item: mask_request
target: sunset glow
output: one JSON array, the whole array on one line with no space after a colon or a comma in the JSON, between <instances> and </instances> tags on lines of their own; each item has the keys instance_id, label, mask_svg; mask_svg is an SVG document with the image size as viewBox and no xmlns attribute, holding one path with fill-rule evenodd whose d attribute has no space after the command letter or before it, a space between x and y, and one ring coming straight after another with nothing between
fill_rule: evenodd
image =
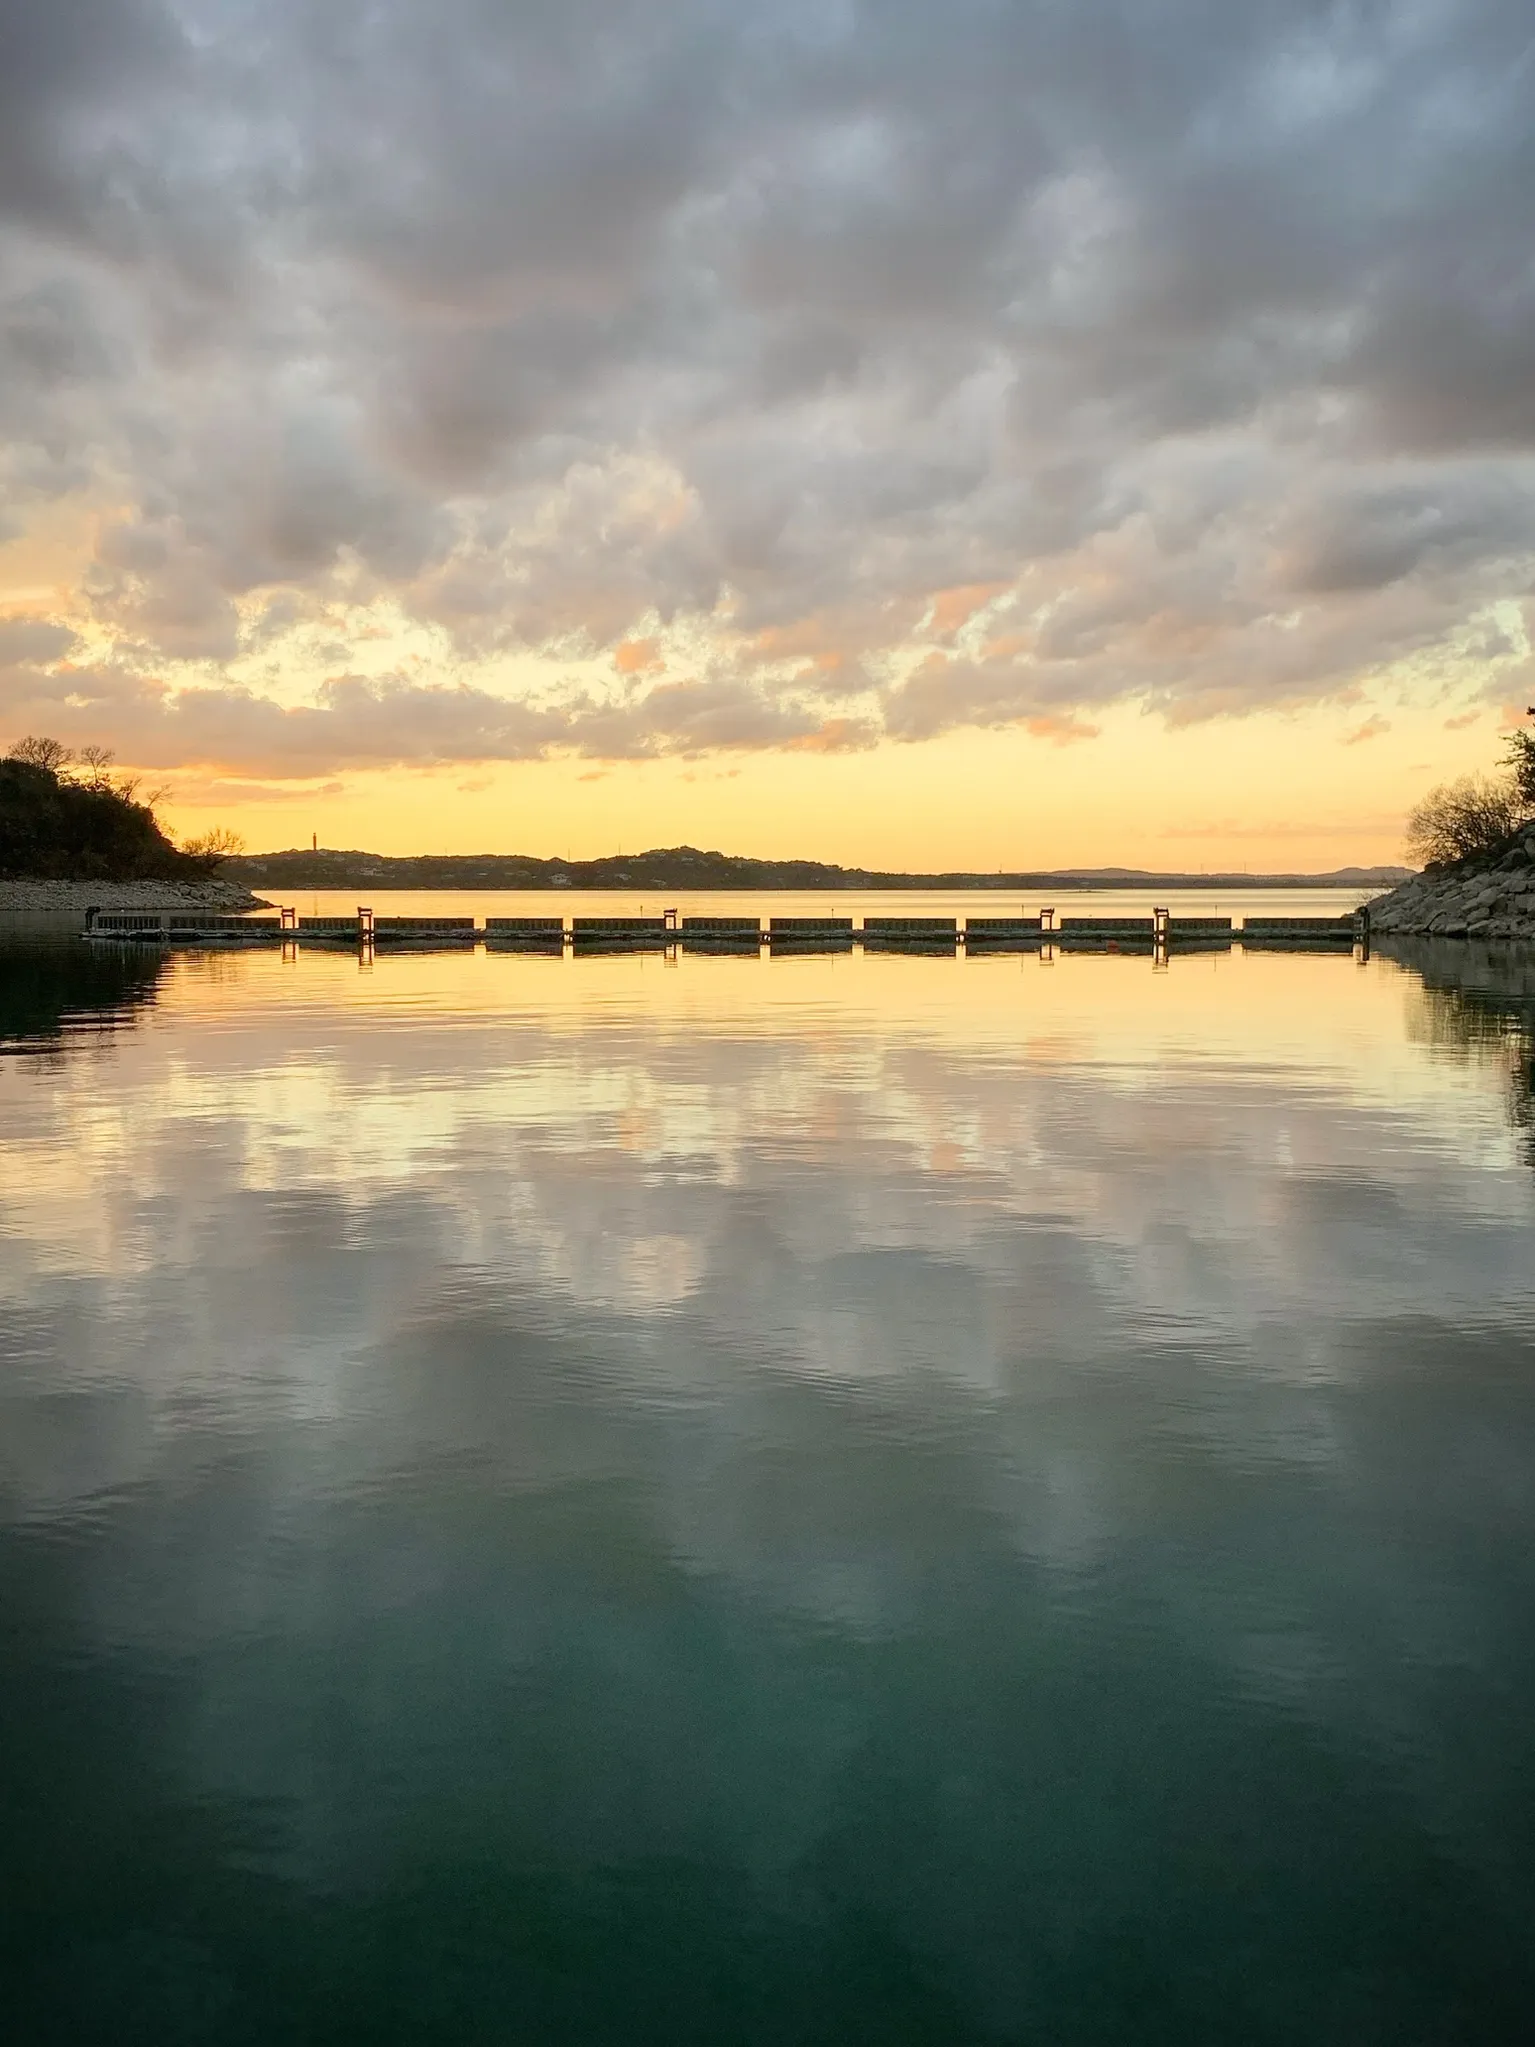
<instances>
[{"instance_id":1,"label":"sunset glow","mask_svg":"<svg viewBox=\"0 0 1535 2047\"><path fill-rule=\"evenodd\" d=\"M1431 781L1488 765L1532 694L1527 608L1535 546L1535 360L1519 163L1529 152L1517 10L1399 10L1323 19L1309 10L891 9L441 5L306 10L80 0L6 33L0 107L10 137L0 182L0 738L41 730L141 769L178 832L229 824L251 844L598 854L675 843L910 868L1095 864L1284 870L1400 859L1404 813Z\"/></svg>"}]
</instances>

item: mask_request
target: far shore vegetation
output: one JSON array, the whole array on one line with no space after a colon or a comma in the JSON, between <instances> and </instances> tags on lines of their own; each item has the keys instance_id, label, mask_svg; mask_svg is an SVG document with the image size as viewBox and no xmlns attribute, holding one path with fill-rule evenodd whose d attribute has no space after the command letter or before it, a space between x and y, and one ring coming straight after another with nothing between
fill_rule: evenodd
<instances>
[{"instance_id":1,"label":"far shore vegetation","mask_svg":"<svg viewBox=\"0 0 1535 2047\"><path fill-rule=\"evenodd\" d=\"M658 891L819 892L922 890L1016 892L1212 887L1228 891L1279 886L1384 886L1408 878L1408 867L1348 867L1325 873L1173 872L1117 867L1035 870L893 872L794 859L773 860L682 846L581 860L490 853L388 856L355 849L303 848L231 858L222 872L253 890L343 889L398 890L607 891L643 895Z\"/></svg>"}]
</instances>

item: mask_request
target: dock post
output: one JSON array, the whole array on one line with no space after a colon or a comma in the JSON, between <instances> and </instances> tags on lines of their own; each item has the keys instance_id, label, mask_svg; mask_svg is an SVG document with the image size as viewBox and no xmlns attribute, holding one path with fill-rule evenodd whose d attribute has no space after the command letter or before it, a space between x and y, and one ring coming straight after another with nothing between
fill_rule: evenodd
<instances>
[{"instance_id":1,"label":"dock post","mask_svg":"<svg viewBox=\"0 0 1535 2047\"><path fill-rule=\"evenodd\" d=\"M373 908L359 905L357 912L359 940L364 943L371 942L375 934L375 922Z\"/></svg>"},{"instance_id":2,"label":"dock post","mask_svg":"<svg viewBox=\"0 0 1535 2047\"><path fill-rule=\"evenodd\" d=\"M292 906L285 906L280 909L280 928L283 933L297 930L297 915L296 908Z\"/></svg>"},{"instance_id":3,"label":"dock post","mask_svg":"<svg viewBox=\"0 0 1535 2047\"><path fill-rule=\"evenodd\" d=\"M1040 931L1044 933L1053 931L1055 927L1055 907L1041 907L1039 914Z\"/></svg>"}]
</instances>

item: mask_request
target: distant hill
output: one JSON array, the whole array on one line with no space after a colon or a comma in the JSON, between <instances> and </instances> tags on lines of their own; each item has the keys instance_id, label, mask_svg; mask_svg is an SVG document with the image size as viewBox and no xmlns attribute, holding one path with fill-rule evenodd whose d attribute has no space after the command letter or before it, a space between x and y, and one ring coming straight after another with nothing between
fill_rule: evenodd
<instances>
[{"instance_id":1,"label":"distant hill","mask_svg":"<svg viewBox=\"0 0 1535 2047\"><path fill-rule=\"evenodd\" d=\"M900 872L843 867L805 860L769 860L683 847L572 862L517 854L386 856L353 850L293 850L233 857L221 864L220 873L256 888L482 889L707 890L994 889L1010 890L1217 887L1228 890L1282 886L1391 886L1416 871L1402 866L1341 868L1324 874L1170 873L1119 867L979 873L966 871Z\"/></svg>"}]
</instances>

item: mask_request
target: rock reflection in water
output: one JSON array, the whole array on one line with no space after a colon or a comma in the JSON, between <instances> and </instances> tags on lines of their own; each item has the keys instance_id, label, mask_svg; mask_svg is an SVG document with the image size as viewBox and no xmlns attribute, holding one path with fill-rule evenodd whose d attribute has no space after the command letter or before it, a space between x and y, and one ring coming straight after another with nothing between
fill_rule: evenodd
<instances>
[{"instance_id":1,"label":"rock reflection in water","mask_svg":"<svg viewBox=\"0 0 1535 2047\"><path fill-rule=\"evenodd\" d=\"M1400 939L1391 941L1385 951L1421 978L1421 993L1409 1017L1410 1036L1441 1051L1460 1050L1495 1060L1506 1068L1510 1119L1526 1133L1530 1162L1535 1165L1535 949L1492 947L1465 941Z\"/></svg>"}]
</instances>

